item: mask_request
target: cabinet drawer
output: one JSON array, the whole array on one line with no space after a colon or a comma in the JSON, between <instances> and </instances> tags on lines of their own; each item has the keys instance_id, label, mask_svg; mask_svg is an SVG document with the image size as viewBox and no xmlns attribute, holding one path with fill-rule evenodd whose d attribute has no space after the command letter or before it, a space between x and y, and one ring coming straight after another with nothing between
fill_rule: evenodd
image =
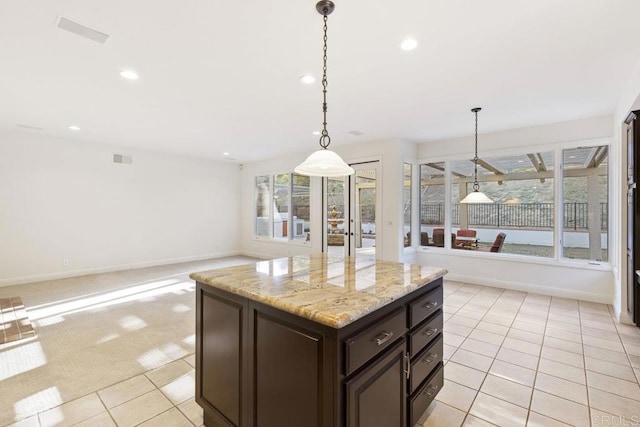
<instances>
[{"instance_id":1,"label":"cabinet drawer","mask_svg":"<svg viewBox=\"0 0 640 427\"><path fill-rule=\"evenodd\" d=\"M410 354L412 358L419 352L443 330L443 315L442 311L438 311L434 316L423 325L411 333L410 340Z\"/></svg>"},{"instance_id":2,"label":"cabinet drawer","mask_svg":"<svg viewBox=\"0 0 640 427\"><path fill-rule=\"evenodd\" d=\"M419 354L411 364L410 377L410 393L414 392L424 380L442 360L443 344L443 339L441 334L434 340L429 347Z\"/></svg>"},{"instance_id":3,"label":"cabinet drawer","mask_svg":"<svg viewBox=\"0 0 640 427\"><path fill-rule=\"evenodd\" d=\"M441 308L443 300L443 289L441 285L437 287L437 288L416 300L410 303L409 309L410 311L410 327L413 327L428 317L437 310Z\"/></svg>"},{"instance_id":4,"label":"cabinet drawer","mask_svg":"<svg viewBox=\"0 0 640 427\"><path fill-rule=\"evenodd\" d=\"M382 319L356 335L345 340L346 368L346 375L349 375L361 366L367 361L386 348L398 339L402 337L406 331L406 312L404 307L393 312L388 316Z\"/></svg>"},{"instance_id":5,"label":"cabinet drawer","mask_svg":"<svg viewBox=\"0 0 640 427\"><path fill-rule=\"evenodd\" d=\"M413 427L419 420L442 387L444 379L443 374L443 365L441 364L433 373L428 382L413 395L409 400L409 408L410 426Z\"/></svg>"}]
</instances>

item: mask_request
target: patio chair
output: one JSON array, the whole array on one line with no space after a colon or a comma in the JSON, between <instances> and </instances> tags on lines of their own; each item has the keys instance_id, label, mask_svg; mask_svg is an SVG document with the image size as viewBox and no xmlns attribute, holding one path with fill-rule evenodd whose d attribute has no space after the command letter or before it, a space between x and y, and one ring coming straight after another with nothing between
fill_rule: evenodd
<instances>
[{"instance_id":1,"label":"patio chair","mask_svg":"<svg viewBox=\"0 0 640 427\"><path fill-rule=\"evenodd\" d=\"M433 231L433 246L442 247L444 247L444 229L442 228L434 228ZM456 243L456 237L455 233L451 233L451 247L455 249Z\"/></svg>"},{"instance_id":2,"label":"patio chair","mask_svg":"<svg viewBox=\"0 0 640 427\"><path fill-rule=\"evenodd\" d=\"M429 236L428 232L423 232L425 231L421 232L420 245L423 246L428 246L429 244ZM407 238L410 245L411 242L411 232L407 232Z\"/></svg>"},{"instance_id":3,"label":"patio chair","mask_svg":"<svg viewBox=\"0 0 640 427\"><path fill-rule=\"evenodd\" d=\"M477 240L463 240L465 239L460 240L456 239L455 248L460 249L475 249L477 245ZM477 232L476 230L466 229L458 229L455 237L459 237L470 238L475 239Z\"/></svg>"},{"instance_id":4,"label":"patio chair","mask_svg":"<svg viewBox=\"0 0 640 427\"><path fill-rule=\"evenodd\" d=\"M502 232L500 232L496 237L491 247L487 249L483 249L484 251L493 252L501 252L506 236L506 234Z\"/></svg>"}]
</instances>

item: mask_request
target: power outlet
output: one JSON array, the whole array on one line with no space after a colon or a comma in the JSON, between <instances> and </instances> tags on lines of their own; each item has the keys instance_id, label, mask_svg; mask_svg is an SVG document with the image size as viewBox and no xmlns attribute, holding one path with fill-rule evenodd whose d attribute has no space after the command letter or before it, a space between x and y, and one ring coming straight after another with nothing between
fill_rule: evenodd
<instances>
[{"instance_id":1,"label":"power outlet","mask_svg":"<svg viewBox=\"0 0 640 427\"><path fill-rule=\"evenodd\" d=\"M69 266L70 262L69 259L63 259L63 266Z\"/></svg>"}]
</instances>

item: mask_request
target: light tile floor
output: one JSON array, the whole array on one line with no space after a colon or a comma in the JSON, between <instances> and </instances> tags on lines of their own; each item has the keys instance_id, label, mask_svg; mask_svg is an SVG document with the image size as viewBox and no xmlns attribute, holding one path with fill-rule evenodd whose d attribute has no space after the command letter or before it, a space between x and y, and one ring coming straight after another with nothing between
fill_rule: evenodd
<instances>
[{"instance_id":1,"label":"light tile floor","mask_svg":"<svg viewBox=\"0 0 640 427\"><path fill-rule=\"evenodd\" d=\"M443 308L445 315L444 336L445 384L421 422L425 426L564 426L640 425L640 328L616 323L612 316L612 307L607 305L481 286L445 281L444 289L445 297Z\"/></svg>"},{"instance_id":2,"label":"light tile floor","mask_svg":"<svg viewBox=\"0 0 640 427\"><path fill-rule=\"evenodd\" d=\"M640 421L640 329L615 323L611 315L611 307L606 305L481 286L445 281L445 322L444 339L445 385L421 422L425 426L563 426L637 425ZM96 387L93 391L27 417L12 425L21 427L40 426L201 426L202 411L194 400L194 355L184 354L161 366L131 375L107 386ZM184 267L168 266L145 271L110 273L109 280L126 281L127 276L145 274L144 280L154 282L154 274L163 279L168 272L177 273ZM72 293L72 285L84 289L93 285L103 287L107 275L93 275L78 281L59 284L60 290L52 300L60 297L60 292ZM186 295L176 294L172 304L180 302L187 323L191 323L194 302ZM40 286L23 285L41 297L38 303L46 305L46 298L35 292ZM165 328L165 324L149 324L145 333L153 334L156 328ZM118 311L118 321L131 321L125 312ZM39 373L40 380L55 383L56 378L40 378L49 371ZM0 404L2 399L3 380L0 384ZM132 305L131 310L140 310L140 306ZM145 300L149 310L153 301ZM79 322L72 327L83 328Z\"/></svg>"},{"instance_id":3,"label":"light tile floor","mask_svg":"<svg viewBox=\"0 0 640 427\"><path fill-rule=\"evenodd\" d=\"M191 355L111 386L30 417L12 425L18 427L63 426L110 427L156 426L161 427L190 427L203 425L202 409L194 401L195 381L194 357Z\"/></svg>"}]
</instances>

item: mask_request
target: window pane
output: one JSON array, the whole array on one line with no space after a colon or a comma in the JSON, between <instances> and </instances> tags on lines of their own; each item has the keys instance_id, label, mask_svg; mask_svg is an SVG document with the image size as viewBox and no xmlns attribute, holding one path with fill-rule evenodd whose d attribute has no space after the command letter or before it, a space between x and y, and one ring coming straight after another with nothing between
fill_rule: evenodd
<instances>
[{"instance_id":1,"label":"window pane","mask_svg":"<svg viewBox=\"0 0 640 427\"><path fill-rule=\"evenodd\" d=\"M289 174L274 175L274 204L273 227L273 238L288 238L289 204Z\"/></svg>"},{"instance_id":2,"label":"window pane","mask_svg":"<svg viewBox=\"0 0 640 427\"><path fill-rule=\"evenodd\" d=\"M403 234L405 235L404 242L405 247L411 246L411 242L409 238L411 229L411 200L412 178L412 165L405 162L404 167L403 190L403 219L404 223L403 230Z\"/></svg>"},{"instance_id":3,"label":"window pane","mask_svg":"<svg viewBox=\"0 0 640 427\"><path fill-rule=\"evenodd\" d=\"M608 261L608 146L599 146L564 150L563 154L563 256L567 258Z\"/></svg>"},{"instance_id":4,"label":"window pane","mask_svg":"<svg viewBox=\"0 0 640 427\"><path fill-rule=\"evenodd\" d=\"M326 179L326 192L328 212L327 215L327 238L328 252L331 254L343 254L345 239L344 233L345 195L346 177L332 177Z\"/></svg>"},{"instance_id":5,"label":"window pane","mask_svg":"<svg viewBox=\"0 0 640 427\"><path fill-rule=\"evenodd\" d=\"M444 246L444 240L443 235L445 216L445 195L444 172L444 162L438 163L429 163L420 165L420 227L421 235L419 240L421 246L433 245L440 246ZM434 242L434 232L436 236L436 240Z\"/></svg>"},{"instance_id":6,"label":"window pane","mask_svg":"<svg viewBox=\"0 0 640 427\"><path fill-rule=\"evenodd\" d=\"M460 204L460 200L473 191L474 171L474 163L470 160L452 162L452 233L452 242L455 249L490 251L542 257L553 257L554 201L553 168L553 152L546 152L487 158L481 158L478 165L478 178L480 191L486 194L494 203L486 204Z\"/></svg>"},{"instance_id":7,"label":"window pane","mask_svg":"<svg viewBox=\"0 0 640 427\"><path fill-rule=\"evenodd\" d=\"M301 175L293 174L293 187L291 200L292 202L292 214L291 235L293 240L310 241L310 177Z\"/></svg>"},{"instance_id":8,"label":"window pane","mask_svg":"<svg viewBox=\"0 0 640 427\"><path fill-rule=\"evenodd\" d=\"M255 192L256 198L255 203L256 207L255 220L255 236L268 237L269 235L269 225L270 205L269 176L259 176L255 178Z\"/></svg>"}]
</instances>

